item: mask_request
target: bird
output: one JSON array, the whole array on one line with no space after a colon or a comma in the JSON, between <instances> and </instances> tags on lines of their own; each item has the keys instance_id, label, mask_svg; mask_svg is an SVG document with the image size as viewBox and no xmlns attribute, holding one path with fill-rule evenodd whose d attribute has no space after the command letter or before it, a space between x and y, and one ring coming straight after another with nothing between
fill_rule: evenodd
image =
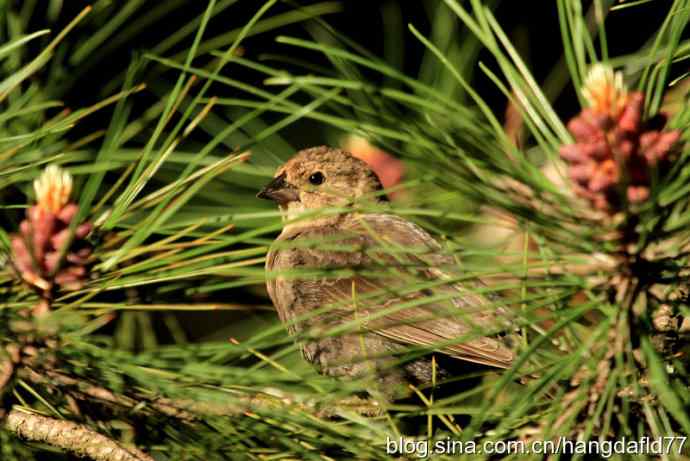
<instances>
[{"instance_id":1,"label":"bird","mask_svg":"<svg viewBox=\"0 0 690 461\"><path fill-rule=\"evenodd\" d=\"M440 358L498 368L509 368L515 360L515 342L507 339L510 320L507 310L458 279L458 264L429 233L415 223L389 212L385 192L378 177L365 162L343 150L327 146L302 149L276 170L273 178L256 196L277 202L283 221L282 231L270 247L266 257L266 288L280 319L291 335L298 338L303 357L322 374L339 378L372 378L375 383L374 390L389 401L410 396L410 386L428 386L449 375L447 368L439 367ZM405 353L416 348L418 352L430 348L434 354L414 354L405 359Z\"/></svg>"}]
</instances>

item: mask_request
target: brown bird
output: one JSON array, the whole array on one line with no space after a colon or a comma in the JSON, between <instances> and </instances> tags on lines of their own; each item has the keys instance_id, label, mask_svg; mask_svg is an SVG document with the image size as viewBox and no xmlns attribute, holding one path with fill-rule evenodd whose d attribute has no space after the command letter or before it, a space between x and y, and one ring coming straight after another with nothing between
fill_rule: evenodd
<instances>
[{"instance_id":1,"label":"brown bird","mask_svg":"<svg viewBox=\"0 0 690 461\"><path fill-rule=\"evenodd\" d=\"M441 377L448 375L444 369L435 368L429 354L405 360L402 354L414 346L426 348L462 361L503 368L509 367L516 356L507 338L497 335L508 327L508 314L490 300L453 280L458 274L457 264L426 231L413 223L391 214L361 211L356 208L362 204L380 208L385 200L379 179L365 163L342 150L323 146L302 150L277 170L274 178L257 196L277 202L284 218L284 228L267 255L267 289L280 318L292 335L299 335L303 356L324 374L341 377L373 376L378 382L380 391L389 399L405 396L409 389L408 384L431 384L435 373ZM496 333L496 337L483 336L488 329Z\"/></svg>"}]
</instances>

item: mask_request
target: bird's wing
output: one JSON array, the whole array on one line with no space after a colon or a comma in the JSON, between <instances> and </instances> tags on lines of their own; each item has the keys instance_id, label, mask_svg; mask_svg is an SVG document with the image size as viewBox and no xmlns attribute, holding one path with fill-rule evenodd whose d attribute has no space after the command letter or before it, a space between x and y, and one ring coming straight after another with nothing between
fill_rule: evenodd
<instances>
[{"instance_id":1,"label":"bird's wing","mask_svg":"<svg viewBox=\"0 0 690 461\"><path fill-rule=\"evenodd\" d=\"M275 252L270 266L273 270L283 267L333 270L333 276L323 274L301 277L292 281L295 296L307 311L333 305L333 316L357 320L353 328L362 328L401 343L432 347L445 354L462 360L504 368L510 367L515 353L499 339L482 335L486 330L499 331L508 319L497 313L497 306L488 299L451 280L448 270L456 266L451 258L442 255L440 246L432 237L417 225L393 215L368 214L352 218L336 229L321 227L303 231L292 240L300 245Z\"/></svg>"}]
</instances>

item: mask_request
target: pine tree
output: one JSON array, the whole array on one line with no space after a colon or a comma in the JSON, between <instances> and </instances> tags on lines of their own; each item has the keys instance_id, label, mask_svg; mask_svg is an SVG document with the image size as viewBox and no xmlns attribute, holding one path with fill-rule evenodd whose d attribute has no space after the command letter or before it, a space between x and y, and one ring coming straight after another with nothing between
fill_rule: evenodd
<instances>
[{"instance_id":1,"label":"pine tree","mask_svg":"<svg viewBox=\"0 0 690 461\"><path fill-rule=\"evenodd\" d=\"M688 355L689 123L687 77L689 0L652 3L667 13L662 24L638 51L615 57L608 52L607 18L629 8L647 8L649 1L559 0L551 5L562 32L564 66L553 69L550 86L538 82L495 14L495 1L426 1L431 19L430 34L386 23L392 37L406 36L426 49L418 75L404 72L395 57L396 39L387 42L385 58L377 56L329 25L327 16L344 8L337 2L318 3L209 1L198 15L157 43L135 46L145 33L188 11L182 2L130 2L99 2L77 13L55 1L44 12L33 2L3 5L0 94L0 316L0 460L63 459L79 456L101 461L264 459L379 459L426 454L438 459L490 457L469 447L588 441L606 443L661 438L668 460L689 456L683 438L690 433ZM253 196L293 152L288 129L316 125L332 143L343 143L385 175L390 212L415 221L435 235L460 268L459 276L438 283L463 283L512 313L511 324L475 334L509 334L519 338L514 366L506 370L470 367L452 378L460 391L440 394L441 385L411 389L411 399L390 403L378 397L368 378L343 381L320 375L300 358L298 346L275 317L263 288L267 277L263 265L266 251L282 225L278 211ZM79 109L65 107L60 100L85 79L103 78L97 102ZM209 311L214 323L228 322L217 335L189 338L191 314ZM105 79L100 70L120 46L146 49ZM287 54L279 56L248 48L247 41L259 33L271 37ZM482 96L478 81L487 81L505 97L505 115ZM580 107L573 117L557 103L563 90L573 91ZM312 39L280 34L289 24L303 24ZM399 360L434 353L434 348L410 348ZM35 24L59 25L68 13L74 16L61 30L42 29ZM356 332L360 325L350 322L328 336ZM421 291L430 282L419 279L407 289ZM629 445L618 459L628 459L636 447ZM396 1L385 14L395 19Z\"/></svg>"}]
</instances>

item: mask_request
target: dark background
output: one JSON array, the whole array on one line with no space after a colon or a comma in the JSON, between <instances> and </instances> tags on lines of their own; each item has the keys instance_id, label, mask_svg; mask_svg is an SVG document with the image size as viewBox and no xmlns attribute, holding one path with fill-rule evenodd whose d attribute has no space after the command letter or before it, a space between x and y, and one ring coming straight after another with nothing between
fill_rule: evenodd
<instances>
[{"instance_id":1,"label":"dark background","mask_svg":"<svg viewBox=\"0 0 690 461\"><path fill-rule=\"evenodd\" d=\"M425 50L423 46L407 29L407 24L412 24L427 36L430 31L430 20L439 4L436 0L346 0L342 2L343 12L328 15L323 18L336 29L376 55L383 56L385 40L397 42L402 52L402 66L407 75L416 75ZM75 72L64 74L64 93L59 95L69 106L78 107L94 103L106 96L103 92L103 81L94 78L94 72L86 72L93 68L107 80L125 70L134 53L144 52L205 10L206 2L183 2L176 11L135 36L133 40L121 44L106 42L103 52L87 59ZM497 5L494 13L539 82L544 80L562 55L562 43L555 0L504 0L485 3ZM662 0L612 12L606 19L607 38L611 57L637 51L659 26L671 3ZM294 24L272 32L250 37L243 42L245 57L256 58L264 54L287 54L296 59L302 59L314 62L320 56L274 42L277 35L284 35L311 38L302 24ZM207 36L213 36L244 25L263 3L256 1L239 1L210 21ZM504 110L505 100L487 78L478 78L474 85L498 112ZM54 30L59 30L90 2L71 1L66 2ZM573 91L567 89L556 102L557 109L567 114L575 111ZM280 2L268 12L274 14L294 8L296 2ZM31 18L37 29L46 26L44 17ZM150 0L139 11L143 15L158 3ZM398 31L393 31L385 25L398 21L402 28ZM485 51L479 57L490 66L493 60ZM99 25L86 22L81 29L95 29ZM112 15L117 13L117 2L111 2ZM233 67L233 78L243 79L246 75L237 74ZM91 121L102 126L97 114ZM172 82L175 74L168 71L167 78ZM455 15L442 4L448 15ZM109 113L102 113L106 124ZM186 48L191 38L181 45Z\"/></svg>"}]
</instances>

